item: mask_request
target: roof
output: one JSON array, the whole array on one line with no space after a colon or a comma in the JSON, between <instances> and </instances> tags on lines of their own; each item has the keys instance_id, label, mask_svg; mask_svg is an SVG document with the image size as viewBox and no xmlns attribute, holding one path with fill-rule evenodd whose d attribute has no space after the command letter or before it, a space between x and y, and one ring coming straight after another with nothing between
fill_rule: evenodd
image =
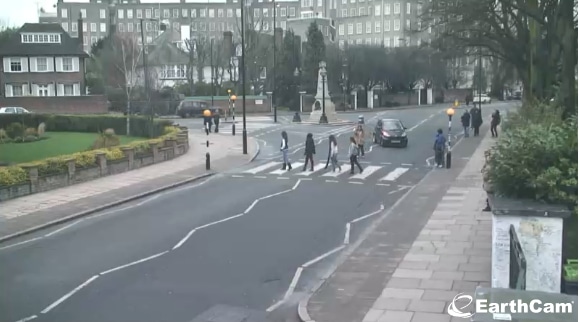
<instances>
[{"instance_id":1,"label":"roof","mask_svg":"<svg viewBox=\"0 0 580 322\"><path fill-rule=\"evenodd\" d=\"M186 64L189 62L189 58L188 54L177 46L174 42L181 40L180 34L169 30L162 33L156 38L152 42L149 46L148 59L149 64L155 66L155 65L174 64Z\"/></svg>"},{"instance_id":2,"label":"roof","mask_svg":"<svg viewBox=\"0 0 580 322\"><path fill-rule=\"evenodd\" d=\"M0 56L15 55L64 55L89 56L81 47L77 38L73 38L66 32L62 28L60 24L52 23L25 23L20 29L4 42L0 44ZM56 33L60 34L61 42L57 44L53 43L21 43L21 33L43 33Z\"/></svg>"}]
</instances>

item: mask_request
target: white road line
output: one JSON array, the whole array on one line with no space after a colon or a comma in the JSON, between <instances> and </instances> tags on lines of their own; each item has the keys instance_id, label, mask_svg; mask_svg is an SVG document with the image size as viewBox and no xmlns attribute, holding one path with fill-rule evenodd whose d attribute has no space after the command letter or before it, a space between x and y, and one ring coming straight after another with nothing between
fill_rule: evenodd
<instances>
[{"instance_id":1,"label":"white road line","mask_svg":"<svg viewBox=\"0 0 580 322\"><path fill-rule=\"evenodd\" d=\"M322 177L331 177L335 178L345 173L350 171L350 167L344 164L341 165L341 170L335 171L336 172L329 171L320 176Z\"/></svg>"},{"instance_id":2,"label":"white road line","mask_svg":"<svg viewBox=\"0 0 580 322\"><path fill-rule=\"evenodd\" d=\"M299 185L303 179L299 179L296 183L291 190L296 190L296 189Z\"/></svg>"},{"instance_id":3,"label":"white road line","mask_svg":"<svg viewBox=\"0 0 580 322\"><path fill-rule=\"evenodd\" d=\"M15 322L26 322L37 318L39 316L35 315L30 316L17 321Z\"/></svg>"},{"instance_id":4,"label":"white road line","mask_svg":"<svg viewBox=\"0 0 580 322\"><path fill-rule=\"evenodd\" d=\"M335 248L317 257L302 265L303 268L306 268L316 263L333 254L341 250L345 247L345 245L341 245L341 246Z\"/></svg>"},{"instance_id":5,"label":"white road line","mask_svg":"<svg viewBox=\"0 0 580 322\"><path fill-rule=\"evenodd\" d=\"M409 129L408 128L407 132L411 132L412 131L430 119L428 118L426 119L425 119L421 121Z\"/></svg>"},{"instance_id":6,"label":"white road line","mask_svg":"<svg viewBox=\"0 0 580 322\"><path fill-rule=\"evenodd\" d=\"M38 240L44 238L42 237L36 237L34 238L20 242L6 246L2 247L0 247L0 250L8 249L14 247L25 244Z\"/></svg>"},{"instance_id":7,"label":"white road line","mask_svg":"<svg viewBox=\"0 0 580 322\"><path fill-rule=\"evenodd\" d=\"M402 175L410 169L406 168L401 168L399 167L390 172L384 177L378 180L381 181L394 181L400 177Z\"/></svg>"},{"instance_id":8,"label":"white road line","mask_svg":"<svg viewBox=\"0 0 580 322\"><path fill-rule=\"evenodd\" d=\"M80 285L78 286L70 292L65 295L41 311L42 314L46 314L60 304L80 290L85 287L99 277L99 275L95 275Z\"/></svg>"},{"instance_id":9,"label":"white road line","mask_svg":"<svg viewBox=\"0 0 580 322\"><path fill-rule=\"evenodd\" d=\"M301 173L296 173L296 175L303 176L309 176L325 168L325 163L319 163L315 165L314 164L313 171L310 171L307 167L307 171L299 172Z\"/></svg>"},{"instance_id":10,"label":"white road line","mask_svg":"<svg viewBox=\"0 0 580 322\"><path fill-rule=\"evenodd\" d=\"M197 227L195 228L198 230L205 228L224 222L240 217L244 215L244 213L241 213L236 215L228 217L224 219L213 222Z\"/></svg>"},{"instance_id":11,"label":"white road line","mask_svg":"<svg viewBox=\"0 0 580 322\"><path fill-rule=\"evenodd\" d=\"M413 166L413 164L407 163L403 163L400 165L405 166Z\"/></svg>"},{"instance_id":12,"label":"white road line","mask_svg":"<svg viewBox=\"0 0 580 322\"><path fill-rule=\"evenodd\" d=\"M351 224L349 223L347 223L346 226L344 239L343 244L345 245L349 244L350 240L350 236Z\"/></svg>"},{"instance_id":13,"label":"white road line","mask_svg":"<svg viewBox=\"0 0 580 322\"><path fill-rule=\"evenodd\" d=\"M250 206L242 213L245 214L246 214L250 212L253 208L260 200L261 199L258 199L254 200Z\"/></svg>"},{"instance_id":14,"label":"white road line","mask_svg":"<svg viewBox=\"0 0 580 322\"><path fill-rule=\"evenodd\" d=\"M430 161L430 160L434 159L434 156L430 156L432 157L429 157L425 160L428 167L431 167L432 165Z\"/></svg>"},{"instance_id":15,"label":"white road line","mask_svg":"<svg viewBox=\"0 0 580 322\"><path fill-rule=\"evenodd\" d=\"M283 300L286 300L291 296L295 289L298 283L300 277L304 268L302 267L298 267L292 280L290 285L285 294Z\"/></svg>"},{"instance_id":16,"label":"white road line","mask_svg":"<svg viewBox=\"0 0 580 322\"><path fill-rule=\"evenodd\" d=\"M408 188L407 186L401 186L399 189L392 191L388 193L389 195L394 194Z\"/></svg>"},{"instance_id":17,"label":"white road line","mask_svg":"<svg viewBox=\"0 0 580 322\"><path fill-rule=\"evenodd\" d=\"M159 253L142 259L123 265L108 270L100 273L98 274L100 275L105 275L109 273L123 269L141 263L154 259L163 255L169 252L170 251L166 251Z\"/></svg>"},{"instance_id":18,"label":"white road line","mask_svg":"<svg viewBox=\"0 0 580 322\"><path fill-rule=\"evenodd\" d=\"M330 183L339 183L339 181L337 180L325 180L325 182Z\"/></svg>"},{"instance_id":19,"label":"white road line","mask_svg":"<svg viewBox=\"0 0 580 322\"><path fill-rule=\"evenodd\" d=\"M375 211L371 213L357 218L351 221L350 223L355 223L363 220L378 214L384 210L385 208L384 204L381 204L379 210Z\"/></svg>"},{"instance_id":20,"label":"white road line","mask_svg":"<svg viewBox=\"0 0 580 322\"><path fill-rule=\"evenodd\" d=\"M279 164L279 162L269 162L267 163L254 168L244 171L244 173L256 174L262 171L266 170Z\"/></svg>"},{"instance_id":21,"label":"white road line","mask_svg":"<svg viewBox=\"0 0 580 322\"><path fill-rule=\"evenodd\" d=\"M361 185L364 183L362 182L349 182L347 183L353 184L357 184Z\"/></svg>"},{"instance_id":22,"label":"white road line","mask_svg":"<svg viewBox=\"0 0 580 322\"><path fill-rule=\"evenodd\" d=\"M273 305L267 308L266 311L267 312L271 312L275 310L285 302L285 300L283 299L281 300L280 300Z\"/></svg>"},{"instance_id":23,"label":"white road line","mask_svg":"<svg viewBox=\"0 0 580 322\"><path fill-rule=\"evenodd\" d=\"M365 168L364 168L363 172L352 176L348 179L360 179L364 180L375 172L382 168L383 167L377 166L370 166L370 165Z\"/></svg>"},{"instance_id":24,"label":"white road line","mask_svg":"<svg viewBox=\"0 0 580 322\"><path fill-rule=\"evenodd\" d=\"M266 179L268 177L264 176L254 176L254 178Z\"/></svg>"},{"instance_id":25,"label":"white road line","mask_svg":"<svg viewBox=\"0 0 580 322\"><path fill-rule=\"evenodd\" d=\"M195 229L193 229L182 239L171 249L174 250L175 250L182 246L191 236L197 229L196 227Z\"/></svg>"},{"instance_id":26,"label":"white road line","mask_svg":"<svg viewBox=\"0 0 580 322\"><path fill-rule=\"evenodd\" d=\"M79 223L85 219L80 219L70 224L60 228L52 232L45 235L43 236L45 237L49 237L58 233L75 225Z\"/></svg>"},{"instance_id":27,"label":"white road line","mask_svg":"<svg viewBox=\"0 0 580 322\"><path fill-rule=\"evenodd\" d=\"M289 171L290 170L284 169L278 169L271 172L269 173L272 174L279 175L285 173ZM295 162L291 163L291 165L292 168L297 168L301 166L302 164L302 162Z\"/></svg>"},{"instance_id":28,"label":"white road line","mask_svg":"<svg viewBox=\"0 0 580 322\"><path fill-rule=\"evenodd\" d=\"M233 175L230 177L240 178L244 178L244 176L242 175Z\"/></svg>"},{"instance_id":29,"label":"white road line","mask_svg":"<svg viewBox=\"0 0 580 322\"><path fill-rule=\"evenodd\" d=\"M379 164L384 165L390 165L393 163L389 162L382 162Z\"/></svg>"},{"instance_id":30,"label":"white road line","mask_svg":"<svg viewBox=\"0 0 580 322\"><path fill-rule=\"evenodd\" d=\"M291 178L287 177L277 177L277 179L282 180L287 180Z\"/></svg>"}]
</instances>

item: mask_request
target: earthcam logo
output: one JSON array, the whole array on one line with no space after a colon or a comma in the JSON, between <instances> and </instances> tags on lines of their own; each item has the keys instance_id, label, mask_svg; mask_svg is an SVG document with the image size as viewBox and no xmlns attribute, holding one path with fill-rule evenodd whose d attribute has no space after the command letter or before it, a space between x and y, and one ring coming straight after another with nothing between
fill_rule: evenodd
<instances>
[{"instance_id":1,"label":"earthcam logo","mask_svg":"<svg viewBox=\"0 0 580 322\"><path fill-rule=\"evenodd\" d=\"M529 313L534 314L543 313L548 314L552 313L567 314L573 314L575 310L575 305L574 301L563 303L556 303L544 302L538 299L534 299L530 301L524 301L521 299L515 299L508 302L499 303L489 302L487 298L475 299L475 312L469 312L468 308L474 300L472 295L461 293L455 296L447 308L447 312L451 317L466 318L470 318L476 313L491 313L499 320L511 320L511 314L525 314Z\"/></svg>"}]
</instances>

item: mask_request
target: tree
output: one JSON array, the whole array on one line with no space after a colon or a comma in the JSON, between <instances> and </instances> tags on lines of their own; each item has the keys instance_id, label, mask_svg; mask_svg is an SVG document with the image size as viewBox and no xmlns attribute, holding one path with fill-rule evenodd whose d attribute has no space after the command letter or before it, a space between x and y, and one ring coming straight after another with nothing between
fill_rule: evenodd
<instances>
[{"instance_id":1,"label":"tree","mask_svg":"<svg viewBox=\"0 0 580 322\"><path fill-rule=\"evenodd\" d=\"M299 40L292 30L287 30L284 36L282 45L279 51L280 53L278 63L274 68L277 68L277 86L278 84L276 99L278 105L282 104L294 109L296 109L299 105L299 83L298 76L294 75L295 71L300 67L300 45Z\"/></svg>"},{"instance_id":2,"label":"tree","mask_svg":"<svg viewBox=\"0 0 580 322\"><path fill-rule=\"evenodd\" d=\"M575 8L577 1L565 0L548 0L544 1L534 0L519 1L509 0L440 0L431 2L428 15L426 15L427 23L434 25L437 36L436 42L463 49L469 55L482 55L499 58L514 67L524 86L524 95L526 100L548 100L555 96L566 106L566 116L576 111L575 69L577 64L577 18Z\"/></svg>"},{"instance_id":3,"label":"tree","mask_svg":"<svg viewBox=\"0 0 580 322\"><path fill-rule=\"evenodd\" d=\"M480 64L478 63L475 68L474 70L472 82L472 86L473 90L479 93L480 88L483 94L484 93L486 92L488 83L487 79L486 70L482 68Z\"/></svg>"},{"instance_id":4,"label":"tree","mask_svg":"<svg viewBox=\"0 0 580 322\"><path fill-rule=\"evenodd\" d=\"M369 91L377 85L385 83L386 77L389 73L387 66L387 55L384 48L376 46L362 46L349 47L347 53L354 68L351 71L349 78L352 82L364 88L365 92Z\"/></svg>"},{"instance_id":5,"label":"tree","mask_svg":"<svg viewBox=\"0 0 580 322\"><path fill-rule=\"evenodd\" d=\"M309 27L307 33L307 41L304 46L305 54L304 52L303 71L303 83L304 89L308 92L315 92L317 87L318 71L320 61L323 61L326 57L326 48L323 35L316 22L312 22Z\"/></svg>"},{"instance_id":6,"label":"tree","mask_svg":"<svg viewBox=\"0 0 580 322\"><path fill-rule=\"evenodd\" d=\"M2 20L0 20L0 44L3 43L9 39L12 35L16 34L19 28L15 27L10 27L7 23Z\"/></svg>"}]
</instances>

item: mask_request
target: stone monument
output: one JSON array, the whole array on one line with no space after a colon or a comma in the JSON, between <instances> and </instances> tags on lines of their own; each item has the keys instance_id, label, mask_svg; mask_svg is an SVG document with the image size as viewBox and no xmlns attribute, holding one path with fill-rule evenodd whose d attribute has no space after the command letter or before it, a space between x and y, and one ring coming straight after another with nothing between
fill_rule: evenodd
<instances>
[{"instance_id":1,"label":"stone monument","mask_svg":"<svg viewBox=\"0 0 580 322\"><path fill-rule=\"evenodd\" d=\"M332 103L330 95L328 91L326 64L323 60L319 64L317 88L315 99L309 121L318 123L320 120L323 113L323 100L324 102L324 111L327 118L328 122L337 122L338 120L334 104Z\"/></svg>"}]
</instances>

